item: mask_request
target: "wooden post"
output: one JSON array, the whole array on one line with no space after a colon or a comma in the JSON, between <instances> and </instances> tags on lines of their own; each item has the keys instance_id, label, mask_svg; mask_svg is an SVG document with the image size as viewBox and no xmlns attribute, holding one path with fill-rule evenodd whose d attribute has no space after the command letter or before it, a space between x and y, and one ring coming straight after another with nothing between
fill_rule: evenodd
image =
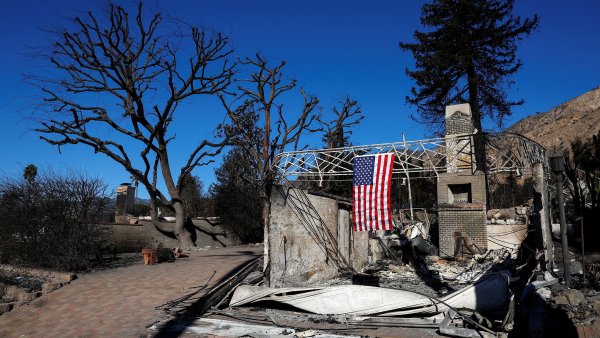
<instances>
[{"instance_id":1,"label":"wooden post","mask_svg":"<svg viewBox=\"0 0 600 338\"><path fill-rule=\"evenodd\" d=\"M544 167L542 163L535 163L533 166L534 206L534 225L536 232L536 241L537 249L544 251L546 266L546 270L552 271L554 264L554 253L551 233L551 229L548 218L547 192L544 171Z\"/></svg>"}]
</instances>

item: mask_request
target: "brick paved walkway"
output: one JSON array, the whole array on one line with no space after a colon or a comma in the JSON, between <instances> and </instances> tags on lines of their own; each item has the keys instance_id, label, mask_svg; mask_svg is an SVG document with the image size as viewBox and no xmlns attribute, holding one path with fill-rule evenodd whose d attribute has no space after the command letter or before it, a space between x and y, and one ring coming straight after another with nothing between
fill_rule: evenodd
<instances>
[{"instance_id":1,"label":"brick paved walkway","mask_svg":"<svg viewBox=\"0 0 600 338\"><path fill-rule=\"evenodd\" d=\"M189 257L180 259L173 263L165 263L152 266L145 266L140 253L139 263L129 266L85 274L64 287L38 299L27 305L0 316L0 337L133 337L146 336L148 332L147 327L157 320L168 317L160 306L194 293L199 296L237 267L262 254L262 247L236 247L190 253ZM206 289L200 290L205 286L210 278L210 283Z\"/></svg>"}]
</instances>

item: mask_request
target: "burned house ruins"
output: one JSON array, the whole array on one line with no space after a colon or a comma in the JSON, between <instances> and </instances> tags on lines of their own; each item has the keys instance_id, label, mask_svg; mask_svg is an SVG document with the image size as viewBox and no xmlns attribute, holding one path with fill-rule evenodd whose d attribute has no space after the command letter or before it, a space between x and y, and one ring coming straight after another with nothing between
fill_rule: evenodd
<instances>
[{"instance_id":1,"label":"burned house ruins","mask_svg":"<svg viewBox=\"0 0 600 338\"><path fill-rule=\"evenodd\" d=\"M369 234L352 230L350 213L352 206L347 199L315 196L300 188L298 182L310 180L316 182L325 180L348 181L352 179L352 161L354 157L367 154L395 153L393 180L402 182L430 176L436 180L437 198L438 255L442 257L481 254L500 247L517 251L529 227L537 226L540 237L545 237L548 215L544 198L537 198L535 206L504 206L498 209L489 199L490 175L507 174L517 178L528 172L536 185L544 184L547 170L545 166L545 150L535 142L516 134L496 134L478 133L473 127L470 107L467 103L446 107L446 136L441 138L331 149L290 152L280 154L277 160L282 185L272 194L272 215L265 247L270 266L270 281L273 286L291 286L310 285L331 278L346 269L357 271L381 250L379 241L393 241L397 239L383 233ZM537 213L537 225L527 224L525 213ZM480 148L485 156L477 155Z\"/></svg>"},{"instance_id":2,"label":"burned house ruins","mask_svg":"<svg viewBox=\"0 0 600 338\"><path fill-rule=\"evenodd\" d=\"M434 330L440 334L459 337L502 336L515 328L516 303L549 293L548 286L557 284L558 279L553 276L552 243L549 236L545 152L537 143L517 134L483 134L474 130L469 104L461 104L446 108L446 135L442 138L321 150L281 153L277 159L280 183L272 193L270 223L266 224L265 261L262 272L256 270L228 295L229 305L212 312L204 320L226 320L211 332L248 323L310 329L311 336L319 328L331 333L401 336L405 333L393 329L417 328ZM355 158L382 154L394 159L389 168L391 180L407 188L408 210L403 205L391 214L396 226L389 230L384 226L353 227L353 221L364 222L380 210L358 217L356 200L362 198L356 179L353 183L353 199L329 194L314 188L328 182L349 182L353 179ZM435 211L412 204L411 194L422 185L410 183L424 178L436 186L429 192L436 197ZM528 334L540 336L539 309L523 310L518 314L531 322ZM503 190L521 188L517 198L514 189L507 200ZM390 162L372 168L374 174ZM528 248L526 255L521 252L522 246ZM526 239L531 246L522 243Z\"/></svg>"},{"instance_id":3,"label":"burned house ruins","mask_svg":"<svg viewBox=\"0 0 600 338\"><path fill-rule=\"evenodd\" d=\"M544 149L535 142L516 134L485 134L474 129L469 104L446 107L446 135L441 138L330 149L281 153L276 159L279 182L271 195L270 223L266 224L264 262L262 268L257 258L224 281L216 288L221 296L196 324L208 333L219 334L233 330L267 330L274 326L306 329L307 335L316 335L314 329L329 333L366 334L401 336L395 329L420 328L449 336L472 337L505 335L519 325L519 320L530 320L529 333L535 337L542 330L536 321L539 311L535 302L527 308L522 301L547 297L549 286L557 285L549 228L546 180L548 171ZM406 187L409 205L396 205L389 214L395 223L391 230L376 226L354 227L357 203L346 196L333 195L315 188L333 182L351 182L355 173L355 158L384 154L379 158L393 159L373 168L373 173L387 165L390 181ZM412 197L422 185L413 183L423 179L436 186L428 192L435 196L435 210L414 204ZM352 197L357 198L355 180ZM509 194L501 193L508 188L512 189ZM391 201L385 208L392 209Z\"/></svg>"}]
</instances>

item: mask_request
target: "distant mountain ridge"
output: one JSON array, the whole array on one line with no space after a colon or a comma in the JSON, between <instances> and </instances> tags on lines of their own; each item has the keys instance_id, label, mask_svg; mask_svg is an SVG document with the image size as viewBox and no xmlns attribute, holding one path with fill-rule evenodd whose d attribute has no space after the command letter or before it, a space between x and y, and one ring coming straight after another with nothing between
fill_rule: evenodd
<instances>
[{"instance_id":1,"label":"distant mountain ridge","mask_svg":"<svg viewBox=\"0 0 600 338\"><path fill-rule=\"evenodd\" d=\"M577 138L586 139L597 133L600 129L600 87L597 87L546 112L526 117L520 120L505 130L507 132L519 133L539 143L547 149L548 153L552 151L554 147L570 150L570 144Z\"/></svg>"}]
</instances>

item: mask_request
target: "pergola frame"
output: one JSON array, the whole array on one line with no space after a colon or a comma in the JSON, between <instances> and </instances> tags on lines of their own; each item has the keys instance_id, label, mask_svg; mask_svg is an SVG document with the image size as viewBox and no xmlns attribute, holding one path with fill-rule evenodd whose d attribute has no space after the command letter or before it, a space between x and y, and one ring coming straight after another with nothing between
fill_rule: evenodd
<instances>
[{"instance_id":1,"label":"pergola frame","mask_svg":"<svg viewBox=\"0 0 600 338\"><path fill-rule=\"evenodd\" d=\"M353 159L358 156L381 154L392 152L396 154L394 164L393 173L395 177L402 177L410 179L428 177L437 177L441 174L449 171L449 163L453 164L450 170L469 172L474 175L483 168L486 174L506 172L522 173L525 169L531 169L534 163L543 163L546 170L546 156L545 149L536 142L519 134L507 133L482 133L474 134L454 135L442 138L435 138L412 141L408 141L316 150L306 150L280 153L275 160L279 176L288 180L311 181L321 181L325 179L332 181L351 181L353 176ZM486 162L484 168L476 165L474 150L477 142L485 145ZM484 138L484 142L480 142L480 138ZM416 173L420 175L410 175Z\"/></svg>"}]
</instances>

